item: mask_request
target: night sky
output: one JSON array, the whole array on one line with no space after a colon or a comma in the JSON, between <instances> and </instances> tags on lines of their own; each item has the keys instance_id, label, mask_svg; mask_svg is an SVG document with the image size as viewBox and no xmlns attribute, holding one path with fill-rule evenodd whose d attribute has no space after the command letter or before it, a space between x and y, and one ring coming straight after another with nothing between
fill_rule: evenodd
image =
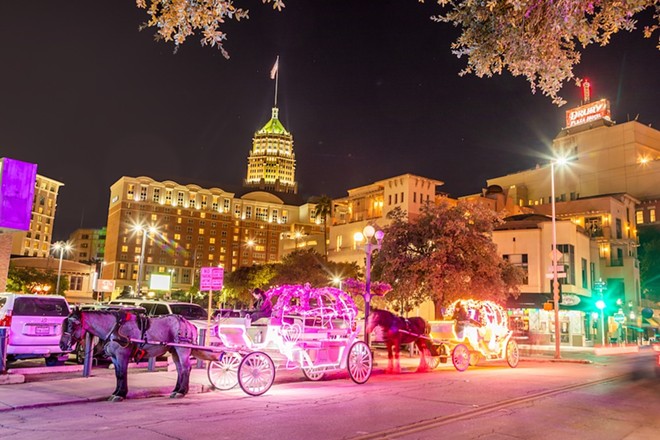
<instances>
[{"instance_id":1,"label":"night sky","mask_svg":"<svg viewBox=\"0 0 660 440\"><path fill-rule=\"evenodd\" d=\"M175 55L171 44L153 41L154 29L138 30L148 16L131 1L37 0L0 3L0 156L38 163L38 173L65 183L59 195L53 240L64 239L77 227L102 227L106 221L110 185L123 175L229 188L240 185L245 175L252 135L270 119L275 84L268 75L278 53L280 57L279 99L280 119L294 137L299 191L304 198L313 195L345 196L347 189L403 173L412 173L445 181L443 189L454 197L479 192L488 178L528 169L541 162L552 138L563 128L566 108L579 104L579 89L569 83L561 92L569 104L561 109L540 94L532 95L527 81L507 74L489 79L457 76L465 62L452 55L449 46L459 31L428 19L438 9L432 0L421 6L416 0L289 0L282 14L256 0L240 2L250 8L250 20L227 24L229 61L215 49L200 46L197 36L185 43ZM614 121L633 119L659 128L660 55L656 38L646 39L638 32L617 34L609 47L589 47L575 73L591 80L594 99L610 98Z\"/></svg>"}]
</instances>

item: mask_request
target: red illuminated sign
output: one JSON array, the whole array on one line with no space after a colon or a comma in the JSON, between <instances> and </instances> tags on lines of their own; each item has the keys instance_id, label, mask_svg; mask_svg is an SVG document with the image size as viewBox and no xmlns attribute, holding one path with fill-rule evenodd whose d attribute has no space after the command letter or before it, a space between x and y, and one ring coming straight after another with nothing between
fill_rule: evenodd
<instances>
[{"instance_id":1,"label":"red illuminated sign","mask_svg":"<svg viewBox=\"0 0 660 440\"><path fill-rule=\"evenodd\" d=\"M609 101L605 99L601 99L601 100L591 103L566 111L566 128L568 128L605 118L610 118L610 106Z\"/></svg>"}]
</instances>

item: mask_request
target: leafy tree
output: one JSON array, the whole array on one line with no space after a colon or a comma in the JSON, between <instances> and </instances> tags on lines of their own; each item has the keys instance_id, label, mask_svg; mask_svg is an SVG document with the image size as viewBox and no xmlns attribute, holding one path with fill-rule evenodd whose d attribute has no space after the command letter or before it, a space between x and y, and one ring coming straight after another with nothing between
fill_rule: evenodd
<instances>
[{"instance_id":1,"label":"leafy tree","mask_svg":"<svg viewBox=\"0 0 660 440\"><path fill-rule=\"evenodd\" d=\"M328 234L327 220L328 216L332 214L332 199L326 195L322 195L318 200L314 211L314 217L322 219L324 231L324 257L326 262L328 255L327 240L327 232Z\"/></svg>"},{"instance_id":2,"label":"leafy tree","mask_svg":"<svg viewBox=\"0 0 660 440\"><path fill-rule=\"evenodd\" d=\"M281 264L276 265L276 275L272 280L271 285L288 284L301 284L308 283L313 287L327 286L333 283L333 278L338 275L340 278L349 277L356 277L358 270L357 265L353 263L344 263L326 262L321 255L312 249L301 249L290 253L283 258Z\"/></svg>"},{"instance_id":3,"label":"leafy tree","mask_svg":"<svg viewBox=\"0 0 660 440\"><path fill-rule=\"evenodd\" d=\"M462 33L452 45L452 51L459 57L467 56L467 67L460 73L489 77L507 70L514 76L522 75L529 81L533 93L537 88L559 105L565 103L558 93L564 83L574 78L573 69L580 61L580 49L594 43L606 46L614 34L621 30L634 30L636 22L633 17L645 9L655 8L654 20L660 20L660 7L657 0L556 0L552 1L534 0L435 0L443 12L432 17L435 21L449 23L462 29ZM227 34L219 28L228 20L248 19L248 10L235 7L231 0L136 0L137 7L147 10L149 18L143 27L156 27L157 39L174 42L176 48L198 31L201 35L201 44L219 48L225 57L230 57L223 46ZM280 11L284 8L284 0L261 0ZM649 38L659 27L657 23L644 29L644 35Z\"/></svg>"},{"instance_id":4,"label":"leafy tree","mask_svg":"<svg viewBox=\"0 0 660 440\"><path fill-rule=\"evenodd\" d=\"M462 29L462 33L452 45L452 51L459 57L467 56L467 67L460 73L490 77L506 69L514 76L522 75L529 81L533 93L538 87L543 94L552 98L554 103L561 104L565 103L558 93L564 82L573 79L573 69L580 61L580 49L594 43L604 46L608 44L612 36L620 30L632 31L635 27L634 15L648 8L655 7L656 19L660 18L657 0L632 0L628 1L610 0L558 0L552 1L530 0L436 0L438 4L446 9L445 13L432 17L435 21L449 23ZM658 28L657 24L646 28L644 33L647 38Z\"/></svg>"},{"instance_id":5,"label":"leafy tree","mask_svg":"<svg viewBox=\"0 0 660 440\"><path fill-rule=\"evenodd\" d=\"M642 292L646 298L652 301L660 301L660 231L651 229L641 229L640 234L639 261L640 261L640 273Z\"/></svg>"},{"instance_id":6,"label":"leafy tree","mask_svg":"<svg viewBox=\"0 0 660 440\"><path fill-rule=\"evenodd\" d=\"M460 298L488 299L503 303L508 295L517 295L523 275L519 269L502 259L497 253L497 249L491 238L493 227L501 220L495 212L483 206L460 201L455 207L445 202L436 206L428 204L423 207L419 216L409 219L404 212L398 209L391 212L392 223L386 228L382 248L376 257L374 272L380 276L380 280L391 284L393 291L387 295L387 299L403 312L428 299L435 301L437 316L443 307Z\"/></svg>"},{"instance_id":7,"label":"leafy tree","mask_svg":"<svg viewBox=\"0 0 660 440\"><path fill-rule=\"evenodd\" d=\"M222 295L224 302L232 304L236 308L244 308L249 306L252 301L251 292L256 288L260 288L264 289L269 287L273 278L276 274L275 265L269 264L257 265L239 267L234 271L225 275L224 284Z\"/></svg>"},{"instance_id":8,"label":"leafy tree","mask_svg":"<svg viewBox=\"0 0 660 440\"><path fill-rule=\"evenodd\" d=\"M7 287L8 291L30 293L35 293L39 287L44 291L43 287L47 287L47 291L51 294L56 294L63 295L69 286L67 276L61 276L60 281L59 292L55 292L57 284L57 273L51 270L43 270L32 268L15 267L10 265L8 273Z\"/></svg>"}]
</instances>

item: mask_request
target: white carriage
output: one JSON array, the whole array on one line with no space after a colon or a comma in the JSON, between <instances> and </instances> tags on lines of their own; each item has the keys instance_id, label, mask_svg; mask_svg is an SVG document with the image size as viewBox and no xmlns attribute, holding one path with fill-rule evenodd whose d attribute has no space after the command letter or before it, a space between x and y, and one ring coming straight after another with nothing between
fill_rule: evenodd
<instances>
[{"instance_id":1,"label":"white carriage","mask_svg":"<svg viewBox=\"0 0 660 440\"><path fill-rule=\"evenodd\" d=\"M454 320L430 321L429 345L432 357L432 368L437 367L441 362L445 363L450 357L455 368L459 371L464 371L470 366L475 366L481 360L491 361L506 360L510 367L515 368L519 361L519 351L516 341L511 338L513 333L508 327L507 311L497 304L490 301L468 300L457 301L450 305L447 310L448 316L453 316L458 303L468 312L465 320L458 322Z\"/></svg>"},{"instance_id":2,"label":"white carriage","mask_svg":"<svg viewBox=\"0 0 660 440\"><path fill-rule=\"evenodd\" d=\"M217 390L228 390L238 385L248 394L255 396L263 394L272 386L277 369L290 370L300 368L307 379L315 381L320 380L328 373L346 370L353 381L359 384L365 383L371 375L373 363L372 354L367 344L358 339L356 324L357 309L351 297L343 291L332 287L312 288L308 285L287 285L274 288L266 292L268 300L275 301L271 317L252 322L246 317L218 318L215 332L222 342L224 354L220 360L208 363L208 379Z\"/></svg>"}]
</instances>

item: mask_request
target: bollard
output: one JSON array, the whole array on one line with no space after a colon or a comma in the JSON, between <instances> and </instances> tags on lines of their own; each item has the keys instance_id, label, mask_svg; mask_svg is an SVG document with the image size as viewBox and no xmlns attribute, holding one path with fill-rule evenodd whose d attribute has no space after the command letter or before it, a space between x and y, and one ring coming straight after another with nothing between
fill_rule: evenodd
<instances>
[{"instance_id":1,"label":"bollard","mask_svg":"<svg viewBox=\"0 0 660 440\"><path fill-rule=\"evenodd\" d=\"M83 367L83 377L89 377L91 374L91 370L93 354L92 339L93 339L92 335L88 332L86 332L84 341L85 347L85 353Z\"/></svg>"},{"instance_id":2,"label":"bollard","mask_svg":"<svg viewBox=\"0 0 660 440\"><path fill-rule=\"evenodd\" d=\"M198 339L198 345L203 346L205 343L207 329L201 329L199 330ZM204 361L200 359L197 359L196 366L199 369L204 368Z\"/></svg>"},{"instance_id":3,"label":"bollard","mask_svg":"<svg viewBox=\"0 0 660 440\"><path fill-rule=\"evenodd\" d=\"M9 334L9 327L0 327L0 374L7 374L7 363L6 356Z\"/></svg>"}]
</instances>

